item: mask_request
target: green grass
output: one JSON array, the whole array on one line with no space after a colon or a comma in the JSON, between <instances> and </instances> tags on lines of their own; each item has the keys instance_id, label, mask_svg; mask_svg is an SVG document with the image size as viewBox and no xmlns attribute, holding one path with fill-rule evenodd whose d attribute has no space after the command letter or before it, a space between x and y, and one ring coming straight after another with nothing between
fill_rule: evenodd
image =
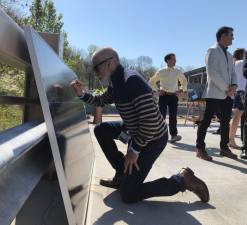
<instances>
[{"instance_id":1,"label":"green grass","mask_svg":"<svg viewBox=\"0 0 247 225\"><path fill-rule=\"evenodd\" d=\"M0 131L2 131L16 126L22 123L22 114L23 114L22 110L20 106L10 105L12 106L4 105L0 105Z\"/></svg>"},{"instance_id":2,"label":"green grass","mask_svg":"<svg viewBox=\"0 0 247 225\"><path fill-rule=\"evenodd\" d=\"M8 66L2 65L0 65L0 95L5 96L20 96L20 97L24 95L24 72L12 68ZM12 127L14 127L22 123L22 113L23 115L22 107L13 105L0 105L0 131L2 131Z\"/></svg>"}]
</instances>

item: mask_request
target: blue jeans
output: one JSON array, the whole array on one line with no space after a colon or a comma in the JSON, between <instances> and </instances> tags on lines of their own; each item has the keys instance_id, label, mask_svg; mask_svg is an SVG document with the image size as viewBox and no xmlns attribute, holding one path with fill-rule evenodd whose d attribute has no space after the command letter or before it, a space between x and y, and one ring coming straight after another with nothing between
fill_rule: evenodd
<instances>
[{"instance_id":1,"label":"blue jeans","mask_svg":"<svg viewBox=\"0 0 247 225\"><path fill-rule=\"evenodd\" d=\"M123 128L122 122L105 122L96 126L94 131L97 139L105 155L109 162L116 171L117 176L122 176L122 180L120 189L120 193L123 201L127 203L134 203L148 198L162 196L171 196L181 191L186 191L185 182L182 176L178 174L168 178L163 177L159 179L149 182L144 182L144 181L156 160L164 149L167 143L168 138L168 134L166 134L161 138L157 140L150 142L147 146L143 148L139 155L138 163L140 170L138 171L134 168L131 175L127 174L129 173L124 174L124 164L125 158L123 153L119 151L114 140L118 138Z\"/></svg>"}]
</instances>

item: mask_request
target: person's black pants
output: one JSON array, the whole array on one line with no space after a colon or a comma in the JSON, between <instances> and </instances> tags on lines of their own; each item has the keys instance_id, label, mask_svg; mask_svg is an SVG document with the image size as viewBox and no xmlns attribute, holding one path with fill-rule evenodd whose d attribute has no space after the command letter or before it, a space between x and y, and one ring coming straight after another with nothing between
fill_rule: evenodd
<instances>
[{"instance_id":1,"label":"person's black pants","mask_svg":"<svg viewBox=\"0 0 247 225\"><path fill-rule=\"evenodd\" d=\"M245 108L243 115L241 117L241 141L244 142L244 128L245 122L247 118L246 117L246 110Z\"/></svg>"},{"instance_id":2,"label":"person's black pants","mask_svg":"<svg viewBox=\"0 0 247 225\"><path fill-rule=\"evenodd\" d=\"M244 113L241 120L242 126L242 136L243 146L243 150L247 150L247 96L245 96L246 100L245 98L245 103L244 107L245 105Z\"/></svg>"},{"instance_id":3,"label":"person's black pants","mask_svg":"<svg viewBox=\"0 0 247 225\"><path fill-rule=\"evenodd\" d=\"M228 145L229 139L229 125L231 117L233 102L233 100L229 97L225 98L227 99L206 99L206 107L204 115L204 119L201 122L198 127L197 134L197 140L196 142L197 148L201 149L205 149L205 139L208 127L210 126L211 120L213 117L217 112L217 109L220 117L221 138L220 147L222 149L226 149Z\"/></svg>"},{"instance_id":4,"label":"person's black pants","mask_svg":"<svg viewBox=\"0 0 247 225\"><path fill-rule=\"evenodd\" d=\"M128 203L132 203L140 201L149 198L159 196L170 196L175 194L181 191L185 191L185 182L183 177L178 174L173 176L168 179L164 177L150 182L144 182L144 181L156 160L165 147L168 139L168 135L166 134L161 138L157 140L150 142L147 146L143 148L139 155L138 163L140 170L138 171L134 168L131 175L127 174L129 173L124 174L124 164L125 158L123 153L119 151L115 143L114 139L118 138L122 130L122 122L105 122L96 126L94 131L97 139L106 157L118 175L122 175L122 180L120 189L120 193L123 201Z\"/></svg>"},{"instance_id":5,"label":"person's black pants","mask_svg":"<svg viewBox=\"0 0 247 225\"><path fill-rule=\"evenodd\" d=\"M177 119L178 101L178 97L175 95L163 95L159 97L159 105L160 111L164 118L166 120L167 108L169 109L169 131L171 136L176 136L178 132L177 129Z\"/></svg>"}]
</instances>

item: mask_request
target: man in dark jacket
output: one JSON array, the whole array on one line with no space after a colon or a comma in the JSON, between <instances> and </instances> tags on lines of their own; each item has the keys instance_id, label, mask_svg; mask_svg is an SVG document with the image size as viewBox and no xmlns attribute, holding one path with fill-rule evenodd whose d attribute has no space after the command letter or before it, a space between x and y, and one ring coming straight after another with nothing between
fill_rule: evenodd
<instances>
[{"instance_id":1,"label":"man in dark jacket","mask_svg":"<svg viewBox=\"0 0 247 225\"><path fill-rule=\"evenodd\" d=\"M245 97L245 106L244 119L243 136L243 144L241 156L242 159L247 159L247 115L246 117L247 113L247 86L246 84ZM247 79L247 58L244 63L243 68L244 77Z\"/></svg>"},{"instance_id":2,"label":"man in dark jacket","mask_svg":"<svg viewBox=\"0 0 247 225\"><path fill-rule=\"evenodd\" d=\"M153 97L152 91L141 75L134 71L125 71L119 62L119 58L117 52L110 48L103 48L93 54L92 60L96 74L102 79L106 79L110 80L110 84L106 92L99 96L93 96L85 91L81 82L77 80L72 81L71 85L76 93L84 102L98 106L115 103L117 109L121 117L123 122L104 122L96 126L94 131L97 139L107 159L116 172L115 178L108 180L100 180L101 185L113 188L120 188L120 193L123 201L129 203L137 202L152 197L173 195L181 191L189 190L193 192L204 202L209 202L209 193L206 184L194 175L193 171L188 168L183 169L179 174L174 175L168 179L164 177L150 182L144 182L155 161L159 156L165 147L168 139L167 128L166 124ZM127 139L128 145L126 155L119 151L115 142L116 139Z\"/></svg>"}]
</instances>

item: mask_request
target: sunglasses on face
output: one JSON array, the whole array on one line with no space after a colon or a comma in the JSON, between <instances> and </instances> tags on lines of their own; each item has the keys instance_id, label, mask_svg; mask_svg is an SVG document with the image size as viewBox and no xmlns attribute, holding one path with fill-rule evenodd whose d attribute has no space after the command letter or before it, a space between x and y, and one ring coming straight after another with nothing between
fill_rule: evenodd
<instances>
[{"instance_id":1,"label":"sunglasses on face","mask_svg":"<svg viewBox=\"0 0 247 225\"><path fill-rule=\"evenodd\" d=\"M93 70L96 72L98 72L98 67L103 64L109 60L113 58L114 57L111 57L107 58L104 60L93 66Z\"/></svg>"}]
</instances>

